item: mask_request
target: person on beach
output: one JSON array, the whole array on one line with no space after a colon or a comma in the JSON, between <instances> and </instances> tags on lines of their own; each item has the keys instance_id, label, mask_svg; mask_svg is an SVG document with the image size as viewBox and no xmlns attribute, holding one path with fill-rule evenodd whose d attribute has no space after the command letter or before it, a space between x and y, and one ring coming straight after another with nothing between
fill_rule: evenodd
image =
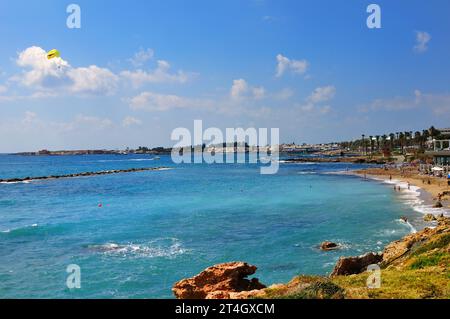
<instances>
[{"instance_id":1,"label":"person on beach","mask_svg":"<svg viewBox=\"0 0 450 319\"><path fill-rule=\"evenodd\" d=\"M410 190L410 182L407 183L408 187L408 190Z\"/></svg>"},{"instance_id":2,"label":"person on beach","mask_svg":"<svg viewBox=\"0 0 450 319\"><path fill-rule=\"evenodd\" d=\"M392 175L391 176L390 174L389 179L392 180Z\"/></svg>"}]
</instances>

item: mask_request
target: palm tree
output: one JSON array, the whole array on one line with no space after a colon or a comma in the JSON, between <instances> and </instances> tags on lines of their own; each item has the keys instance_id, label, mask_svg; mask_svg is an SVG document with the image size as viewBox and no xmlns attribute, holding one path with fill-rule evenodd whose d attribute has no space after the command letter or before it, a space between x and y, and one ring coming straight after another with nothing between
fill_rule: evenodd
<instances>
[{"instance_id":1,"label":"palm tree","mask_svg":"<svg viewBox=\"0 0 450 319\"><path fill-rule=\"evenodd\" d=\"M409 134L409 132L407 131L405 131L404 134L405 143L404 143L406 147L408 146Z\"/></svg>"},{"instance_id":2,"label":"palm tree","mask_svg":"<svg viewBox=\"0 0 450 319\"><path fill-rule=\"evenodd\" d=\"M373 136L369 136L370 145L371 151L371 156L373 153L374 146L373 143Z\"/></svg>"},{"instance_id":3,"label":"palm tree","mask_svg":"<svg viewBox=\"0 0 450 319\"><path fill-rule=\"evenodd\" d=\"M434 126L431 126L429 130L429 134L433 139L438 136L440 135L440 131L434 128Z\"/></svg>"},{"instance_id":4,"label":"palm tree","mask_svg":"<svg viewBox=\"0 0 450 319\"><path fill-rule=\"evenodd\" d=\"M377 149L378 153L380 149L380 135L376 135Z\"/></svg>"},{"instance_id":5,"label":"palm tree","mask_svg":"<svg viewBox=\"0 0 450 319\"><path fill-rule=\"evenodd\" d=\"M394 149L395 135L394 133L390 133L389 135L390 139L391 150L392 150Z\"/></svg>"},{"instance_id":6,"label":"palm tree","mask_svg":"<svg viewBox=\"0 0 450 319\"><path fill-rule=\"evenodd\" d=\"M404 141L405 137L403 132L399 132L399 136L398 138L400 146L402 152L403 154L404 148Z\"/></svg>"},{"instance_id":7,"label":"palm tree","mask_svg":"<svg viewBox=\"0 0 450 319\"><path fill-rule=\"evenodd\" d=\"M387 139L388 136L385 134L381 136L383 147L384 148L385 148Z\"/></svg>"},{"instance_id":8,"label":"palm tree","mask_svg":"<svg viewBox=\"0 0 450 319\"><path fill-rule=\"evenodd\" d=\"M366 156L366 148L365 145L366 147L365 142L365 134L362 134L362 137L363 151Z\"/></svg>"},{"instance_id":9,"label":"palm tree","mask_svg":"<svg viewBox=\"0 0 450 319\"><path fill-rule=\"evenodd\" d=\"M414 134L414 139L415 145L419 145L420 147L422 146L422 142L421 135L420 131L416 131Z\"/></svg>"},{"instance_id":10,"label":"palm tree","mask_svg":"<svg viewBox=\"0 0 450 319\"><path fill-rule=\"evenodd\" d=\"M422 133L422 146L425 150L425 146L427 141L429 137L429 131L427 130L423 130Z\"/></svg>"}]
</instances>

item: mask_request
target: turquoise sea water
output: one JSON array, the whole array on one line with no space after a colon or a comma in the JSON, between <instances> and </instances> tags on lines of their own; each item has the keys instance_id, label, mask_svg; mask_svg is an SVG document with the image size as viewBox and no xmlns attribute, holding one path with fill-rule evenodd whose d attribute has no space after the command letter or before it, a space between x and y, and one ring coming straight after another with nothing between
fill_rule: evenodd
<instances>
[{"instance_id":1,"label":"turquoise sea water","mask_svg":"<svg viewBox=\"0 0 450 319\"><path fill-rule=\"evenodd\" d=\"M297 274L327 274L341 255L355 255L383 248L387 243L411 232L411 226L398 220L401 215L408 216L414 226L419 227L421 215L395 193L389 185L356 177L331 173L364 166L335 163L311 164L282 164L277 175L260 175L258 165L252 164L173 164L167 155L157 159L146 155L108 156L26 157L1 155L0 160L0 178L35 176L138 167L169 166L170 170L155 171L0 185L0 298L28 297L33 298L172 298L171 287L178 280L192 276L213 264L230 261L245 261L258 266L257 277L266 284L288 281ZM66 268L70 263L81 266L81 289L69 290L66 286ZM322 253L317 247L324 239L343 243L343 250Z\"/></svg>"}]
</instances>

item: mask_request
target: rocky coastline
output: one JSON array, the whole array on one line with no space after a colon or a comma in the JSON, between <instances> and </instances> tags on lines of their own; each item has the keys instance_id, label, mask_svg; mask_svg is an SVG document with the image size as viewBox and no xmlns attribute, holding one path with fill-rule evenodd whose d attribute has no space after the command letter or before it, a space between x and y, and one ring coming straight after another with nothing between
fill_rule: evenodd
<instances>
[{"instance_id":1,"label":"rocky coastline","mask_svg":"<svg viewBox=\"0 0 450 319\"><path fill-rule=\"evenodd\" d=\"M251 298L274 299L282 298L305 299L313 299L410 298L427 298L450 299L450 218L441 216L434 219L431 225L416 233L410 234L386 246L382 253L370 252L362 256L346 257L341 257L329 276L309 276L301 275L284 284L277 284L267 287L255 278L250 279L246 277L255 274L257 267L243 262L234 262L216 265L191 278L181 280L175 284L172 290L176 298L183 299L246 299ZM366 270L369 265L377 265L380 269L380 288L368 287L368 279L371 273Z\"/></svg>"}]
</instances>

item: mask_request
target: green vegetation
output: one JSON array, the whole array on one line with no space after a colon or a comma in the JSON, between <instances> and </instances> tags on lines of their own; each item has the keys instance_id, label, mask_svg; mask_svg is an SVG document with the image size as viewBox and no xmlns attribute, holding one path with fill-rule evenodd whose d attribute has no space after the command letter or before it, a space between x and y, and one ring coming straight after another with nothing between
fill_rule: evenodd
<instances>
[{"instance_id":1,"label":"green vegetation","mask_svg":"<svg viewBox=\"0 0 450 319\"><path fill-rule=\"evenodd\" d=\"M439 235L418 247L413 250L413 254L417 256L431 250L438 249L442 249L449 246L450 244L450 233L446 233Z\"/></svg>"},{"instance_id":2,"label":"green vegetation","mask_svg":"<svg viewBox=\"0 0 450 319\"><path fill-rule=\"evenodd\" d=\"M289 299L340 299L344 298L344 294L345 290L339 286L328 280L320 280L313 283L306 288L301 290L285 296L284 298Z\"/></svg>"},{"instance_id":3,"label":"green vegetation","mask_svg":"<svg viewBox=\"0 0 450 319\"><path fill-rule=\"evenodd\" d=\"M433 126L428 129L425 129L421 131L412 131L398 132L380 135L368 135L362 134L361 139L350 141L341 142L340 146L345 149L362 151L365 154L372 155L383 155L388 157L392 154L400 155L401 154L406 154L407 149L414 152L414 159L421 159L425 156L423 154L427 146L427 141L434 138L439 139L443 138L440 131L436 129Z\"/></svg>"},{"instance_id":4,"label":"green vegetation","mask_svg":"<svg viewBox=\"0 0 450 319\"><path fill-rule=\"evenodd\" d=\"M441 253L436 253L438 254L433 254L429 256L420 256L416 258L413 262L410 267L412 269L422 269L427 267L436 266L439 264L442 259L445 259L446 255L447 254Z\"/></svg>"},{"instance_id":5,"label":"green vegetation","mask_svg":"<svg viewBox=\"0 0 450 319\"><path fill-rule=\"evenodd\" d=\"M369 298L383 299L400 298L414 299L433 298L447 299L450 298L450 272L439 267L426 266L422 269L417 270L407 269L384 269L381 273L381 287L376 289L369 289L364 286L368 275L367 273L349 276L340 276L333 279L334 283L345 289L346 293L345 297L348 298L364 299Z\"/></svg>"}]
</instances>

